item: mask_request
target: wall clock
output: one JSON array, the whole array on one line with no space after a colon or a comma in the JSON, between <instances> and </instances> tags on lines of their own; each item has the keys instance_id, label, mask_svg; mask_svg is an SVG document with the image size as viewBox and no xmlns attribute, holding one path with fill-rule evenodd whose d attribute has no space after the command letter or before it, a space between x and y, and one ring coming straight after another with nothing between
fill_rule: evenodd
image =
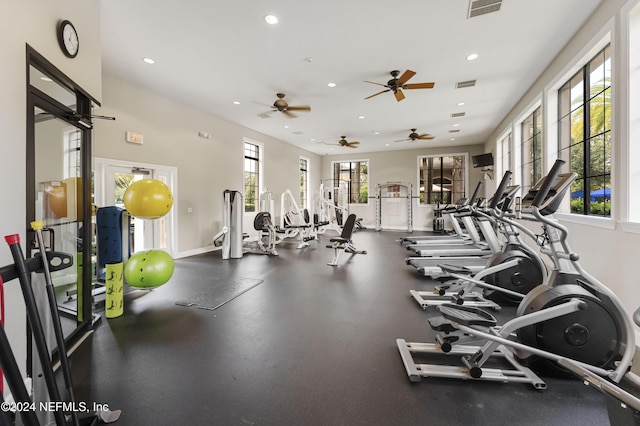
<instances>
[{"instance_id":1,"label":"wall clock","mask_svg":"<svg viewBox=\"0 0 640 426\"><path fill-rule=\"evenodd\" d=\"M79 38L77 32L75 28L71 22L67 20L62 20L59 25L57 34L60 47L65 55L70 58L74 58L77 56L79 49Z\"/></svg>"}]
</instances>

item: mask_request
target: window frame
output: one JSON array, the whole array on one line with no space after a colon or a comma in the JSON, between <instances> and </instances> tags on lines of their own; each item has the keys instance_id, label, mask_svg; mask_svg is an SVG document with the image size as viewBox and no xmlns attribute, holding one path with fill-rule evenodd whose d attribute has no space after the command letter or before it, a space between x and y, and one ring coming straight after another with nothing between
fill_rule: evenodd
<instances>
[{"instance_id":1,"label":"window frame","mask_svg":"<svg viewBox=\"0 0 640 426\"><path fill-rule=\"evenodd\" d=\"M617 49L616 42L612 36L614 29L614 20L610 19L584 46L550 82L545 86L543 91L545 98L543 116L543 123L545 127L545 147L547 151L545 158L545 166L552 163L559 156L558 149L558 89L586 63L607 45L611 43L611 51L615 53ZM569 213L569 200L567 197L566 201L553 216L557 219L569 223L574 223L608 229L615 229L616 223L614 218L617 213L617 206L618 200L612 206L610 217L602 217L579 215ZM611 77L611 83L616 99L620 96L615 70ZM612 185L617 186L616 170L618 166L615 161L611 163L611 179ZM618 117L618 100L612 104L612 116ZM611 133L614 140L618 140L616 125L612 125ZM618 60L614 54L612 60L612 72L618 65ZM613 143L612 150L612 160L616 158L617 145Z\"/></svg>"},{"instance_id":2,"label":"window frame","mask_svg":"<svg viewBox=\"0 0 640 426\"><path fill-rule=\"evenodd\" d=\"M514 171L514 167L513 163L515 158L513 143L513 133L510 128L509 130L503 132L496 140L497 174L496 172L497 176L503 176L506 171ZM507 140L508 151L505 156L504 148L505 142ZM505 166L505 157L507 159L507 163Z\"/></svg>"},{"instance_id":3,"label":"window frame","mask_svg":"<svg viewBox=\"0 0 640 426\"><path fill-rule=\"evenodd\" d=\"M259 208L258 204L260 195L263 190L264 159L265 155L263 143L244 137L243 140L243 173L242 177L243 213L246 215L254 215L258 213ZM247 188L245 180L247 171L246 168L246 162L247 158L246 153L246 148L247 144L253 145L258 148L258 156L256 160L258 167L258 184L256 189L255 202L255 211L247 211L247 201L246 192Z\"/></svg>"},{"instance_id":4,"label":"window frame","mask_svg":"<svg viewBox=\"0 0 640 426\"><path fill-rule=\"evenodd\" d=\"M367 178L366 182L367 186L367 192L366 203L356 202L351 202L351 196L354 191L352 185L354 184L349 180L349 199L348 204L358 206L358 205L362 206L369 205L369 198L371 194L371 186L370 182L371 172L371 163L369 159L351 159L347 160L333 160L331 163L331 172L332 178L336 183L340 179L336 177L335 168L336 164L351 163L366 163L367 171ZM358 189L358 193L360 192Z\"/></svg>"},{"instance_id":5,"label":"window frame","mask_svg":"<svg viewBox=\"0 0 640 426\"><path fill-rule=\"evenodd\" d=\"M572 75L558 89L558 111L557 115L558 135L557 146L559 158L569 156L569 164L571 168L572 152L574 148L582 152L579 159L582 164L575 183L582 181L583 200L581 212L571 211L568 213L575 216L585 216L603 219L611 218L615 187L612 180L613 175L611 166L613 162L612 148L615 143L612 126L614 117L612 113L613 98L612 65L613 59L611 43L608 43L592 56ZM606 188L607 182L610 190L608 200L609 214L604 209L602 214L595 214L591 212L591 195L595 189L590 183L594 181L603 180L602 187ZM605 119L601 129L593 130L591 111L601 97L605 105L603 109L609 108L610 119L607 128ZM602 163L597 164L596 168L602 167L602 171L594 170L592 157L597 151L590 145L599 140L603 141L602 150L606 153L608 145L609 155L609 166L604 158ZM595 70L590 67L595 62L596 70L602 66L603 88L594 95L593 90L595 86L591 79ZM581 128L582 138L576 142L572 140L574 116L578 116L582 124ZM605 64L609 60L609 85L606 84L607 74ZM579 96L574 99L573 92L575 88L579 89ZM564 90L569 96L567 100L560 93ZM573 105L576 98L582 101L579 105ZM562 122L568 122L569 127L565 129ZM566 108L561 108L563 102L567 103ZM600 64L596 63L599 59L603 60ZM589 197L584 196L589 192Z\"/></svg>"},{"instance_id":6,"label":"window frame","mask_svg":"<svg viewBox=\"0 0 640 426\"><path fill-rule=\"evenodd\" d=\"M520 162L519 166L520 170L520 180L521 190L524 194L541 179L544 174L544 161L546 148L544 142L544 124L542 118L542 107L540 103L538 103L518 122L520 141ZM528 185L525 184L526 175L525 168L527 164L532 164L533 176ZM539 126L538 133L534 130L532 134L525 132L525 123L531 118L531 124L534 129ZM531 153L532 162L525 162L525 157ZM526 151L525 146L526 142L531 142L531 149ZM538 150L540 155L535 155Z\"/></svg>"},{"instance_id":7,"label":"window frame","mask_svg":"<svg viewBox=\"0 0 640 426\"><path fill-rule=\"evenodd\" d=\"M305 209L309 210L310 190L309 182L310 170L310 159L301 155L299 158L299 167L300 185L302 185L303 177L303 169L302 163L304 160L306 167L304 170L304 180L305 188L299 188L299 205L301 209ZM302 197L304 193L304 198Z\"/></svg>"},{"instance_id":8,"label":"window frame","mask_svg":"<svg viewBox=\"0 0 640 426\"><path fill-rule=\"evenodd\" d=\"M436 205L436 203L427 203L421 200L420 182L421 178L420 173L422 160L428 158L434 158L455 157L460 156L464 157L464 165L465 175L463 179L464 189L464 196L469 196L469 181L470 165L469 161L470 157L468 152L459 152L457 153L449 153L435 154L421 155L417 156L417 163L416 161L417 168L416 173L417 177L416 184L417 192L416 194L418 207L431 207ZM452 204L458 200L451 200Z\"/></svg>"}]
</instances>

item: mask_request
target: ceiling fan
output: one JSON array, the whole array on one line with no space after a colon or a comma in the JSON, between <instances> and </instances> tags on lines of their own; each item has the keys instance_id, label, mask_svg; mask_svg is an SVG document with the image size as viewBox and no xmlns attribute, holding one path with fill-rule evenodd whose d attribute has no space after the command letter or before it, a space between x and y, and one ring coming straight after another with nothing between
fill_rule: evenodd
<instances>
[{"instance_id":1,"label":"ceiling fan","mask_svg":"<svg viewBox=\"0 0 640 426\"><path fill-rule=\"evenodd\" d=\"M346 136L341 136L341 139L336 144L332 144L324 142L319 142L328 145L336 145L344 147L354 148L358 148L356 147L361 143L358 141L354 141L348 142L345 138L347 137Z\"/></svg>"},{"instance_id":2,"label":"ceiling fan","mask_svg":"<svg viewBox=\"0 0 640 426\"><path fill-rule=\"evenodd\" d=\"M401 89L411 90L412 89L429 89L434 87L435 83L433 82L421 83L407 84L407 81L413 77L416 73L411 70L406 70L399 78L400 72L399 70L394 70L389 73L393 78L385 84L378 83L370 81L365 81L365 82L382 86L387 88L387 89L367 97L364 99L368 99L378 95L389 91L393 91L395 98L399 102L405 98L404 94Z\"/></svg>"},{"instance_id":3,"label":"ceiling fan","mask_svg":"<svg viewBox=\"0 0 640 426\"><path fill-rule=\"evenodd\" d=\"M290 111L309 111L311 110L310 106L306 105L302 106L292 106L288 105L288 102L284 99L285 95L284 93L277 93L276 95L278 99L274 102L272 106L271 105L272 110L266 113L269 113L277 111L281 112L290 118L298 117Z\"/></svg>"},{"instance_id":4,"label":"ceiling fan","mask_svg":"<svg viewBox=\"0 0 640 426\"><path fill-rule=\"evenodd\" d=\"M397 140L394 142L402 142L407 141L412 142L418 140L431 140L435 138L435 137L429 134L420 134L416 133L417 129L413 128L410 133L406 139Z\"/></svg>"}]
</instances>

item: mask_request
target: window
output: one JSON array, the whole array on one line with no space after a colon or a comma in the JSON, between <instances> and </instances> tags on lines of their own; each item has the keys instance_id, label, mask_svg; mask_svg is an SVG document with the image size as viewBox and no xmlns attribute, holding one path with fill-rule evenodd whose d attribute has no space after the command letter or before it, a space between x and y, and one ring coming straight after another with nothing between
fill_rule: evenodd
<instances>
[{"instance_id":1,"label":"window","mask_svg":"<svg viewBox=\"0 0 640 426\"><path fill-rule=\"evenodd\" d=\"M300 178L300 208L303 209L308 208L308 160L304 158L299 158Z\"/></svg>"},{"instance_id":2,"label":"window","mask_svg":"<svg viewBox=\"0 0 640 426\"><path fill-rule=\"evenodd\" d=\"M466 155L462 154L457 155L437 156L428 156L418 157L419 179L419 190L420 204L434 204L438 203L445 204L453 203L460 199L465 197L466 169Z\"/></svg>"},{"instance_id":3,"label":"window","mask_svg":"<svg viewBox=\"0 0 640 426\"><path fill-rule=\"evenodd\" d=\"M609 217L611 205L611 70L610 45L607 46L597 54L559 89L558 96L559 126L559 154L570 166L570 170L578 175L571 188L571 213Z\"/></svg>"},{"instance_id":4,"label":"window","mask_svg":"<svg viewBox=\"0 0 640 426\"><path fill-rule=\"evenodd\" d=\"M368 176L368 160L357 160L359 161L333 162L334 178L335 182L345 181L349 182L349 187L348 202L358 204L368 204L368 189L369 185Z\"/></svg>"},{"instance_id":5,"label":"window","mask_svg":"<svg viewBox=\"0 0 640 426\"><path fill-rule=\"evenodd\" d=\"M82 133L79 129L74 129L69 131L64 132L64 136L63 140L64 146L64 154L63 163L64 171L63 170L64 178L77 177L81 177L81 143Z\"/></svg>"},{"instance_id":6,"label":"window","mask_svg":"<svg viewBox=\"0 0 640 426\"><path fill-rule=\"evenodd\" d=\"M502 175L507 171L512 171L511 156L511 145L512 135L513 134L509 133L499 140L497 149L498 155L498 163L501 167L499 171Z\"/></svg>"},{"instance_id":7,"label":"window","mask_svg":"<svg viewBox=\"0 0 640 426\"><path fill-rule=\"evenodd\" d=\"M521 143L522 165L522 185L524 194L542 178L543 164L542 166L543 156L542 129L540 112L542 108L538 107L530 115L525 118L521 124Z\"/></svg>"},{"instance_id":8,"label":"window","mask_svg":"<svg viewBox=\"0 0 640 426\"><path fill-rule=\"evenodd\" d=\"M257 212L257 208L258 198L261 190L262 160L262 148L260 144L248 142L245 139L244 146L244 212Z\"/></svg>"}]
</instances>

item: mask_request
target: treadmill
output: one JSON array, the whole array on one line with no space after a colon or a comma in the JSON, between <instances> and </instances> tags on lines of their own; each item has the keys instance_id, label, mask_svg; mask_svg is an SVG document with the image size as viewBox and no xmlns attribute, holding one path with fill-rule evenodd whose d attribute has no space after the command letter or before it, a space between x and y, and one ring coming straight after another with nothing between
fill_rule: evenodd
<instances>
[{"instance_id":1,"label":"treadmill","mask_svg":"<svg viewBox=\"0 0 640 426\"><path fill-rule=\"evenodd\" d=\"M471 197L472 198L462 198L453 206L448 206L441 209L444 215L449 217L454 233L447 235L433 235L409 236L401 238L401 242L407 246L411 245L432 244L466 243L475 244L480 242L481 238L475 226L466 229L466 234L462 229L455 215L460 213L471 207L472 209L474 204L478 202L478 194L483 185L483 181L479 181Z\"/></svg>"},{"instance_id":2,"label":"treadmill","mask_svg":"<svg viewBox=\"0 0 640 426\"><path fill-rule=\"evenodd\" d=\"M493 255L490 256L459 256L447 258L439 257L409 257L405 259L406 264L414 266L418 273L436 279L442 278L449 275L438 266L444 263L464 267L476 274L486 268ZM514 200L515 196L520 189L520 185L512 185L506 187L497 205L504 209L509 206L505 205ZM481 219L489 221L485 216ZM489 201L491 206L493 199Z\"/></svg>"},{"instance_id":3,"label":"treadmill","mask_svg":"<svg viewBox=\"0 0 640 426\"><path fill-rule=\"evenodd\" d=\"M485 215L475 210L456 214L456 217L460 218L467 229L471 229L476 223L485 240L474 243L469 242L465 244L456 243L426 244L420 244L408 245L407 249L415 252L417 256L426 257L444 257L467 256L480 256L491 255L501 250L501 244L492 226L492 220Z\"/></svg>"}]
</instances>

